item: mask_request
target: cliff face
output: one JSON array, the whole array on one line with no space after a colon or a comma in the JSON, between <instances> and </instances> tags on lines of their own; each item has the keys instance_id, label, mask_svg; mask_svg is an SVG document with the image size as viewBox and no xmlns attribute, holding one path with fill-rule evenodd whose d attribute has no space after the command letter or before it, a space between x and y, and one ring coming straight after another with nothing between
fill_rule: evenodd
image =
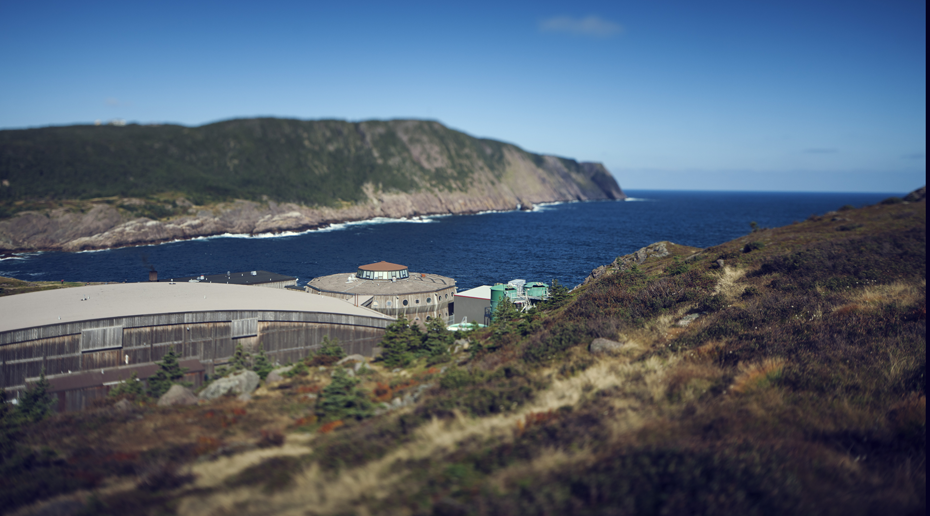
<instances>
[{"instance_id":1,"label":"cliff face","mask_svg":"<svg viewBox=\"0 0 930 516\"><path fill-rule=\"evenodd\" d=\"M0 251L48 249L79 250L107 248L230 233L258 233L306 230L344 221L437 214L465 214L491 210L510 210L537 203L577 200L620 199L627 197L603 165L529 153L515 146L496 141L473 138L429 121L362 122L308 122L275 119L234 121L191 129L174 127L76 128L0 132L0 205L9 216L0 221ZM52 203L51 207L20 211L23 206L37 205L37 201Z\"/></svg>"}]
</instances>

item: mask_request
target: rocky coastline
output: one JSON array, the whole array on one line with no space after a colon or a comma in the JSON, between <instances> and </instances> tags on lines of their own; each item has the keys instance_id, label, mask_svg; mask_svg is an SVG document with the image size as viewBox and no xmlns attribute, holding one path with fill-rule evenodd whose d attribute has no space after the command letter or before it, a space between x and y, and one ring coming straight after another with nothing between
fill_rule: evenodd
<instances>
[{"instance_id":1,"label":"rocky coastline","mask_svg":"<svg viewBox=\"0 0 930 516\"><path fill-rule=\"evenodd\" d=\"M6 255L25 252L46 251L60 251L73 252L155 244L228 234L252 235L300 232L328 227L334 224L363 221L378 218L406 218L437 215L465 215L491 211L508 211L526 209L541 203L614 199L621 200L627 197L622 192L547 192L541 195L518 196L510 192L499 192L495 195L474 196L456 192L432 192L371 195L369 202L340 208L310 207L292 203L260 202L240 200L204 207L191 206L185 215L162 220L139 217L128 217L109 203L96 203L82 213L62 208L45 212L25 212L0 222L0 253Z\"/></svg>"}]
</instances>

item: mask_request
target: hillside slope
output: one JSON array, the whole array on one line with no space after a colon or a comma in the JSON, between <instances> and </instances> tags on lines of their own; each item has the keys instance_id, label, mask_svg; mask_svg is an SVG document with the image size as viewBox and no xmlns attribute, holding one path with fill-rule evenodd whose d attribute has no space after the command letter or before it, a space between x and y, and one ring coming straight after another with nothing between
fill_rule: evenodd
<instances>
[{"instance_id":1,"label":"hillside slope","mask_svg":"<svg viewBox=\"0 0 930 516\"><path fill-rule=\"evenodd\" d=\"M222 122L194 128L178 126L76 126L0 131L0 218L0 250L55 249L75 250L111 247L226 233L254 233L302 230L342 221L448 213L473 213L486 210L506 210L541 202L626 198L604 165L529 153L513 145L492 140L474 138L431 121L402 120L361 122L248 119Z\"/></svg>"},{"instance_id":2,"label":"hillside slope","mask_svg":"<svg viewBox=\"0 0 930 516\"><path fill-rule=\"evenodd\" d=\"M423 335L396 325L383 342L386 356L402 363L374 362L355 386L326 356L311 357L304 373L260 388L248 402L228 397L199 407L159 408L138 395L130 409L115 410L115 399L94 410L24 424L0 412L5 448L0 487L0 500L7 508L38 502L18 514L63 507L99 514L600 514L623 515L660 514L925 514L926 502L926 201L898 201L857 209L842 209L785 227L761 230L703 251L663 241L613 261L571 293L560 291L539 310L523 314L502 310L492 327L468 335L469 346L404 363L402 350L418 342L429 348L446 337L434 329ZM389 402L373 413L367 403Z\"/></svg>"}]
</instances>

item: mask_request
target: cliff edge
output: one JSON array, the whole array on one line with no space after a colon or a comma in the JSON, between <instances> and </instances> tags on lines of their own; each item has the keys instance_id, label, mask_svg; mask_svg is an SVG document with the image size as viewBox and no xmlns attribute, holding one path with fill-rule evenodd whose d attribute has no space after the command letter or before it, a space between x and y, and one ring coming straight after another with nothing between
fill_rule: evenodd
<instances>
[{"instance_id":1,"label":"cliff edge","mask_svg":"<svg viewBox=\"0 0 930 516\"><path fill-rule=\"evenodd\" d=\"M402 120L357 122L251 119L222 122L195 128L176 126L72 126L0 132L0 251L58 250L75 251L153 243L229 233L244 234L309 230L335 223L383 217L395 218L439 214L468 214L491 210L511 210L546 202L624 199L625 194L604 165L527 152L516 146L494 140L474 138L432 121Z\"/></svg>"}]
</instances>

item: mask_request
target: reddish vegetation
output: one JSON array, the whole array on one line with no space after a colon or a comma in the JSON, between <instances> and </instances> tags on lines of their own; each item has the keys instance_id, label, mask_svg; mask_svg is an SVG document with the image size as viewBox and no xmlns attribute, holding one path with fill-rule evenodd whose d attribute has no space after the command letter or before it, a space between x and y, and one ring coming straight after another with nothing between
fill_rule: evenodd
<instances>
[{"instance_id":1,"label":"reddish vegetation","mask_svg":"<svg viewBox=\"0 0 930 516\"><path fill-rule=\"evenodd\" d=\"M325 424L320 427L319 432L323 434L329 433L338 428L345 425L342 420L336 420L338 421L333 421Z\"/></svg>"}]
</instances>

